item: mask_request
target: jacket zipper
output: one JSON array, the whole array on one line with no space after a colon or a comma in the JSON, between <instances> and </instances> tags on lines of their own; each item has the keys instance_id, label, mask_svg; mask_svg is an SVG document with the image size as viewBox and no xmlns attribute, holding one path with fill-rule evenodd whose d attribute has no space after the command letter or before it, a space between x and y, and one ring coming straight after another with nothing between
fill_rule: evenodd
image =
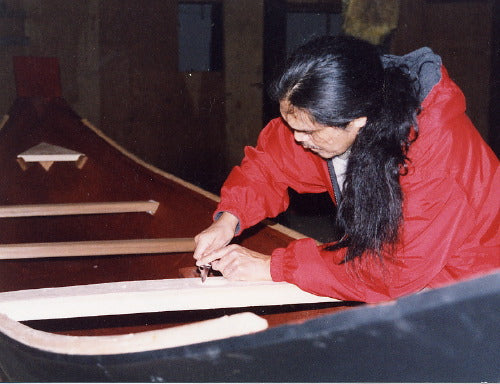
<instances>
[{"instance_id":1,"label":"jacket zipper","mask_svg":"<svg viewBox=\"0 0 500 384\"><path fill-rule=\"evenodd\" d=\"M337 207L339 206L342 196L336 175L335 169L331 158L327 162L330 179L333 187L334 196L336 201ZM344 231L344 233L341 238L337 242L336 246L344 247L348 245L343 243L348 240L348 235Z\"/></svg>"},{"instance_id":2,"label":"jacket zipper","mask_svg":"<svg viewBox=\"0 0 500 384\"><path fill-rule=\"evenodd\" d=\"M328 159L330 160L327 160L328 169L331 183L332 183L335 200L337 207L340 203L340 200L342 196L341 193L339 185L337 179L332 159Z\"/></svg>"}]
</instances>

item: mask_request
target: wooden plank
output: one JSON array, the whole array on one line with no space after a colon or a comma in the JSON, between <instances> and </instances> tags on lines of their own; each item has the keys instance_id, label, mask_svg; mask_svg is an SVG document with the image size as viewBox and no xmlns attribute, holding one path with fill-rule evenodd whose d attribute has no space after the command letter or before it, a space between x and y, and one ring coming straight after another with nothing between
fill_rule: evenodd
<instances>
[{"instance_id":1,"label":"wooden plank","mask_svg":"<svg viewBox=\"0 0 500 384\"><path fill-rule=\"evenodd\" d=\"M56 257L91 256L130 254L164 253L179 252L193 252L195 248L195 243L193 238L159 238L157 239L108 240L96 241L66 242L42 243L33 243L0 245L0 260Z\"/></svg>"},{"instance_id":2,"label":"wooden plank","mask_svg":"<svg viewBox=\"0 0 500 384\"><path fill-rule=\"evenodd\" d=\"M155 213L159 205L156 201L150 200L148 201L134 201L116 202L82 203L52 204L0 206L0 218L11 217L53 216L64 215L104 214L117 213L146 212L151 214Z\"/></svg>"},{"instance_id":3,"label":"wooden plank","mask_svg":"<svg viewBox=\"0 0 500 384\"><path fill-rule=\"evenodd\" d=\"M250 312L245 312L229 316L163 329L124 335L102 336L70 336L53 334L33 329L0 314L0 332L21 343L37 349L55 353L73 355L102 355L132 353L170 348L249 334L265 330L269 326L266 320Z\"/></svg>"},{"instance_id":4,"label":"wooden plank","mask_svg":"<svg viewBox=\"0 0 500 384\"><path fill-rule=\"evenodd\" d=\"M260 306L306 303L333 302L337 300L331 298L318 296L303 291L296 286L285 282L254 282L230 281L222 277L209 277L204 284L197 278L133 281L64 287L35 289L0 293L0 312L17 321L59 318L65 318L140 313L155 312Z\"/></svg>"}]
</instances>

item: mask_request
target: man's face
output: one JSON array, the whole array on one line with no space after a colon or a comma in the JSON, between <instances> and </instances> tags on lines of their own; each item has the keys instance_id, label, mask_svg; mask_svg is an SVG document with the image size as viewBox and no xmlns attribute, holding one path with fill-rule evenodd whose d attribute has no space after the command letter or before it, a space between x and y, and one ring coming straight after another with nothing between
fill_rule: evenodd
<instances>
[{"instance_id":1,"label":"man's face","mask_svg":"<svg viewBox=\"0 0 500 384\"><path fill-rule=\"evenodd\" d=\"M351 147L359 131L366 122L366 118L359 118L354 120L345 128L326 126L315 122L311 115L307 110L294 107L286 100L280 101L280 111L283 118L293 132L295 140L305 148L315 153L321 157L327 159L343 154Z\"/></svg>"}]
</instances>

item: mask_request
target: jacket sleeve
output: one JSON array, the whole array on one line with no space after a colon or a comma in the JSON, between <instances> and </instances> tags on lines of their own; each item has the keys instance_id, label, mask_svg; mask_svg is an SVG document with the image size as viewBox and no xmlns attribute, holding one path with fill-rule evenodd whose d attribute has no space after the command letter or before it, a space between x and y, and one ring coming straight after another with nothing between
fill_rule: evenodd
<instances>
[{"instance_id":1,"label":"jacket sleeve","mask_svg":"<svg viewBox=\"0 0 500 384\"><path fill-rule=\"evenodd\" d=\"M274 281L288 281L311 293L340 299L367 302L378 302L388 300L418 291L427 286L443 268L447 261L472 229L472 219L475 213L468 203L466 196L456 183L447 178L429 178L415 184L413 190L408 192L404 208L404 223L399 244L391 256L385 255L380 259L374 256L366 255L346 263L342 263L345 253L344 249L337 251L326 251L319 247L310 239L303 239L292 242L288 247L274 250L271 261L271 274Z\"/></svg>"},{"instance_id":2,"label":"jacket sleeve","mask_svg":"<svg viewBox=\"0 0 500 384\"><path fill-rule=\"evenodd\" d=\"M327 190L321 177L321 168L313 154L308 152L295 142L291 132L280 119L273 119L263 130L259 136L257 147L245 147L245 156L240 166L234 167L225 182L221 190L221 201L214 215L214 218L223 211L227 211L239 218L239 231L251 227L267 217L274 217L285 210L289 205L288 188L292 188L301 193L319 193Z\"/></svg>"}]
</instances>

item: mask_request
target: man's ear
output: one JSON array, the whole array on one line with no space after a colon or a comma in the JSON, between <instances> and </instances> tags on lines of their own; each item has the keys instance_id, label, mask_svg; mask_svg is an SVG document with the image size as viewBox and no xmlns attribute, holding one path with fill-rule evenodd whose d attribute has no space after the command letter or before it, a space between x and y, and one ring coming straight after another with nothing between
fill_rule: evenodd
<instances>
[{"instance_id":1,"label":"man's ear","mask_svg":"<svg viewBox=\"0 0 500 384\"><path fill-rule=\"evenodd\" d=\"M365 117L360 117L353 120L348 124L348 128L349 128L357 132L366 125L367 119L366 115Z\"/></svg>"}]
</instances>

